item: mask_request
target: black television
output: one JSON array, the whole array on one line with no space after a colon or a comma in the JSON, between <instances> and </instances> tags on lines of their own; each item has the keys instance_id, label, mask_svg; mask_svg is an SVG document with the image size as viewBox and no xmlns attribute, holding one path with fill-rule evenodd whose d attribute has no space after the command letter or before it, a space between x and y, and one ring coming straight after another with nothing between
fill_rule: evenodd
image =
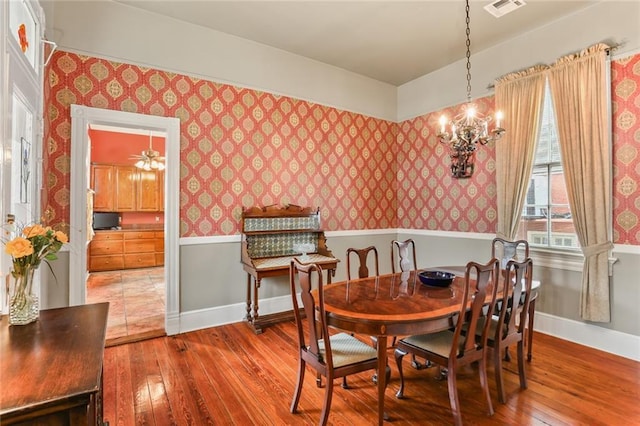
<instances>
[{"instance_id":1,"label":"black television","mask_svg":"<svg viewBox=\"0 0 640 426\"><path fill-rule=\"evenodd\" d=\"M93 230L102 230L115 229L119 226L120 218L119 213L113 212L97 212L93 214Z\"/></svg>"}]
</instances>

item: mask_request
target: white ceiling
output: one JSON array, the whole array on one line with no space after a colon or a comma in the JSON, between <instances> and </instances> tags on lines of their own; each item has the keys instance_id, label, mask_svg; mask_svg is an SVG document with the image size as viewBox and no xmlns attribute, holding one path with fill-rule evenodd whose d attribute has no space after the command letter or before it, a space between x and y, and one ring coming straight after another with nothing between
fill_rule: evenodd
<instances>
[{"instance_id":1,"label":"white ceiling","mask_svg":"<svg viewBox=\"0 0 640 426\"><path fill-rule=\"evenodd\" d=\"M121 3L247 39L306 57L397 86L464 58L466 53L465 38L465 0L363 1L305 1L295 0L283 1L155 0L113 0ZM472 0L470 10L471 50L473 54L547 24L598 2L594 0L525 0L527 5L497 19L484 10L484 6L493 2L488 0Z\"/></svg>"}]
</instances>

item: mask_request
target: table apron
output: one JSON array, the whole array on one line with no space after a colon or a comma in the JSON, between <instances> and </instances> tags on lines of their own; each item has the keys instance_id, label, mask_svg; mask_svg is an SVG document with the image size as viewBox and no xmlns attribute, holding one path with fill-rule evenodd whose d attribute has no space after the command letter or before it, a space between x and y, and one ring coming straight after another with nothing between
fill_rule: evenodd
<instances>
[{"instance_id":1,"label":"table apron","mask_svg":"<svg viewBox=\"0 0 640 426\"><path fill-rule=\"evenodd\" d=\"M431 333L448 329L454 326L454 315L443 317L401 322L395 321L375 321L373 320L364 322L362 319L353 319L336 317L329 315L327 323L331 327L337 328L344 331L364 334L374 336L380 336L384 335L391 336Z\"/></svg>"}]
</instances>

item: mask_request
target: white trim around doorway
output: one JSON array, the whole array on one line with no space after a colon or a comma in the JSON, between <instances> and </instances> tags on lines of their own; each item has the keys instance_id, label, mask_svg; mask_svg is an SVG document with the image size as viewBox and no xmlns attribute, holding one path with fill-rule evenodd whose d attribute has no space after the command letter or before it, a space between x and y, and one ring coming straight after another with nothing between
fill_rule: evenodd
<instances>
[{"instance_id":1,"label":"white trim around doorway","mask_svg":"<svg viewBox=\"0 0 640 426\"><path fill-rule=\"evenodd\" d=\"M84 304L86 300L87 256L87 190L89 186L89 173L90 169L88 128L92 125L111 126L132 129L145 129L166 133L165 154L166 161L165 176L165 203L164 207L165 217L164 227L165 241L165 282L166 298L165 329L168 335L180 333L179 298L179 209L180 122L178 118L155 116L75 105L71 105L71 161L69 271L69 306Z\"/></svg>"}]
</instances>

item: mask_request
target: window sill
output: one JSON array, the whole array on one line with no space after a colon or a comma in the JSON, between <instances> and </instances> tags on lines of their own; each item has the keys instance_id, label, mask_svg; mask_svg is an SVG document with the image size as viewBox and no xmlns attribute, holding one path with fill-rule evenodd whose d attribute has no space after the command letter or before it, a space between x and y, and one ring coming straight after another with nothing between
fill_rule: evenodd
<instances>
[{"instance_id":1,"label":"window sill","mask_svg":"<svg viewBox=\"0 0 640 426\"><path fill-rule=\"evenodd\" d=\"M530 254L535 266L557 269L568 271L583 272L584 257L581 251L556 250L547 248L535 247L530 246ZM617 260L617 258L609 257L609 276L612 276L613 272L613 265Z\"/></svg>"}]
</instances>

